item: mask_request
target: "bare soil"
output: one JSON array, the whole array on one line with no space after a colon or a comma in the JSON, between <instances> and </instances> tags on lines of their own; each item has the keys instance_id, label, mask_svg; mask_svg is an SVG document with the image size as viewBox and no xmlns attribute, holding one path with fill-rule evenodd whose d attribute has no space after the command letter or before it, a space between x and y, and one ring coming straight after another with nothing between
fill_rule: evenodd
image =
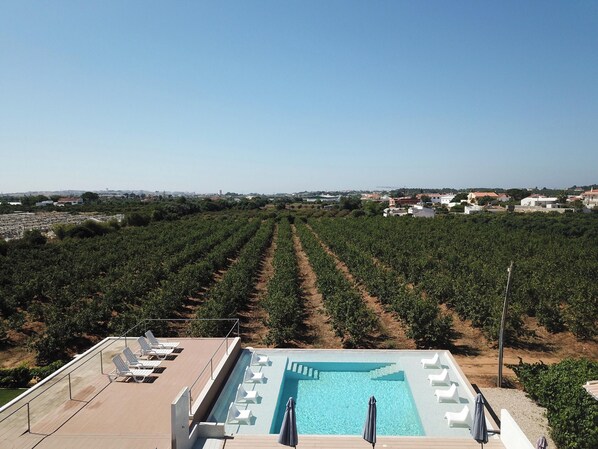
<instances>
[{"instance_id":1,"label":"bare soil","mask_svg":"<svg viewBox=\"0 0 598 449\"><path fill-rule=\"evenodd\" d=\"M262 307L261 303L267 294L267 290L268 284L274 274L273 260L277 245L278 231L278 225L273 232L272 242L262 258L261 267L255 287L254 291L250 297L246 309L238 313L241 323L241 336L243 341L249 346L259 346L264 344L264 340L268 331L266 324L268 316L266 310Z\"/></svg>"},{"instance_id":2,"label":"bare soil","mask_svg":"<svg viewBox=\"0 0 598 449\"><path fill-rule=\"evenodd\" d=\"M304 334L300 341L296 342L296 346L302 348L342 348L342 340L335 334L323 304L323 299L316 286L316 276L303 249L294 225L292 225L294 246L297 255L299 274L300 286L303 296L305 310L304 323Z\"/></svg>"},{"instance_id":3,"label":"bare soil","mask_svg":"<svg viewBox=\"0 0 598 449\"><path fill-rule=\"evenodd\" d=\"M543 362L547 364L556 363L567 358L583 358L598 359L598 341L579 341L569 332L552 334L538 324L536 318L526 317L524 321L526 329L530 330L532 335L528 338L514 346L505 347L503 355L503 383L520 389L516 377L512 370L505 365L510 364L517 364L520 358L527 363ZM458 335L452 353L471 383L476 384L481 387L492 387L497 386L498 371L498 349L497 344L489 341L479 329L473 327L468 320L461 320L458 315L443 305L442 309L453 317L453 325Z\"/></svg>"}]
</instances>

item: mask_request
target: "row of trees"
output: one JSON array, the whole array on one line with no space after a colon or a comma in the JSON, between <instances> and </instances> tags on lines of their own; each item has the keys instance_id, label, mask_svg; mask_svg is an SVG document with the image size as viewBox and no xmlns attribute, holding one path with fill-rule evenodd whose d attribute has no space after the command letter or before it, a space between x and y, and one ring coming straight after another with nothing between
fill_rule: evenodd
<instances>
[{"instance_id":1,"label":"row of trees","mask_svg":"<svg viewBox=\"0 0 598 449\"><path fill-rule=\"evenodd\" d=\"M354 242L356 236L346 234L344 224L340 220L310 220L310 224L313 228L329 247L347 266L353 276L365 285L371 295L377 297L379 301L395 312L407 328L407 336L415 341L417 348L446 348L450 346L454 334L451 317L441 313L440 309L437 303L424 298L421 293L401 282L395 271L376 263L371 256L357 246Z\"/></svg>"},{"instance_id":2,"label":"row of trees","mask_svg":"<svg viewBox=\"0 0 598 449\"><path fill-rule=\"evenodd\" d=\"M206 300L197 311L197 318L210 320L197 322L193 330L194 335L209 336L223 336L230 328L230 322L218 320L225 318L237 318L237 312L247 304L248 299L254 288L255 282L260 269L262 256L271 241L274 227L274 220L269 220L263 223L253 237L241 251L235 263L228 269L224 276L206 295Z\"/></svg>"},{"instance_id":3,"label":"row of trees","mask_svg":"<svg viewBox=\"0 0 598 449\"><path fill-rule=\"evenodd\" d=\"M393 268L404 280L439 303L445 303L456 311L462 318L471 320L474 326L482 328L490 338L497 339L502 307L502 301L509 263L514 259L515 267L506 334L512 339L524 334L523 315L535 316L552 333L568 328L579 338L590 338L597 334L596 321L598 314L598 241L598 216L510 216L438 217L433 220L417 220L409 218L343 220L343 226L335 228L350 238L361 248L386 265Z\"/></svg>"},{"instance_id":4,"label":"row of trees","mask_svg":"<svg viewBox=\"0 0 598 449\"><path fill-rule=\"evenodd\" d=\"M367 308L361 296L338 269L334 260L324 249L310 229L303 223L299 222L296 227L304 250L317 277L317 287L323 297L324 305L331 318L334 329L337 335L343 339L343 344L348 347L357 347L366 345L369 338L378 325L378 321L372 311Z\"/></svg>"},{"instance_id":5,"label":"row of trees","mask_svg":"<svg viewBox=\"0 0 598 449\"><path fill-rule=\"evenodd\" d=\"M85 240L71 239L42 246L24 245L19 242L9 242L5 256L0 256L0 319L5 330L25 331L24 325L38 321L43 323L42 332L31 335L33 347L38 350L38 361L43 363L64 357L69 350L76 350L82 336L100 337L112 333L119 333L137 321L140 316L171 316L187 293L198 290L206 278L210 279L215 267L224 267L228 260L255 232L259 226L258 220L217 220L196 217L175 222L163 222L140 228L126 228L114 233Z\"/></svg>"},{"instance_id":6,"label":"row of trees","mask_svg":"<svg viewBox=\"0 0 598 449\"><path fill-rule=\"evenodd\" d=\"M303 307L300 290L298 264L293 242L292 228L288 219L282 219L278 226L277 245L273 260L274 274L267 287L267 295L263 301L263 305L268 314L267 324L268 328L268 333L266 337L266 343L270 345L279 346L291 341L298 336L303 312Z\"/></svg>"}]
</instances>

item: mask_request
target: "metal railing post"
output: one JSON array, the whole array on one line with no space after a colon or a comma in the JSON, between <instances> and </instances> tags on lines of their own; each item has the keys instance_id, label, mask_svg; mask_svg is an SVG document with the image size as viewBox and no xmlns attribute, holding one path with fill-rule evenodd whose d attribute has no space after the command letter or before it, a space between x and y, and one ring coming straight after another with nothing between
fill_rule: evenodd
<instances>
[{"instance_id":1,"label":"metal railing post","mask_svg":"<svg viewBox=\"0 0 598 449\"><path fill-rule=\"evenodd\" d=\"M237 331L237 337L241 336L240 335L240 321L238 318L236 323Z\"/></svg>"},{"instance_id":2,"label":"metal railing post","mask_svg":"<svg viewBox=\"0 0 598 449\"><path fill-rule=\"evenodd\" d=\"M72 400L72 396L71 379L71 373L69 373L68 376L69 392L69 396L70 400Z\"/></svg>"},{"instance_id":3,"label":"metal railing post","mask_svg":"<svg viewBox=\"0 0 598 449\"><path fill-rule=\"evenodd\" d=\"M30 433L31 433L31 429L30 414L30 404L31 403L27 402L27 423L28 427L27 432Z\"/></svg>"},{"instance_id":4,"label":"metal railing post","mask_svg":"<svg viewBox=\"0 0 598 449\"><path fill-rule=\"evenodd\" d=\"M100 362L101 370L101 374L104 374L103 369L103 350L101 350L100 353Z\"/></svg>"},{"instance_id":5,"label":"metal railing post","mask_svg":"<svg viewBox=\"0 0 598 449\"><path fill-rule=\"evenodd\" d=\"M211 358L210 361L210 375L212 381L213 379L213 366L212 362L213 358Z\"/></svg>"}]
</instances>

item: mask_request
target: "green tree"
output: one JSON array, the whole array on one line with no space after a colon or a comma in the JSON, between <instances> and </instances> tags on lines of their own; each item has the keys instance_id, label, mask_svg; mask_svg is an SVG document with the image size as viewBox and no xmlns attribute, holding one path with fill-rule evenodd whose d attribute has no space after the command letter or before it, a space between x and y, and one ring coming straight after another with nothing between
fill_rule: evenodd
<instances>
[{"instance_id":1,"label":"green tree","mask_svg":"<svg viewBox=\"0 0 598 449\"><path fill-rule=\"evenodd\" d=\"M44 245L47 241L46 236L42 234L40 230L34 229L30 230L26 230L23 235L23 240L32 245Z\"/></svg>"},{"instance_id":2,"label":"green tree","mask_svg":"<svg viewBox=\"0 0 598 449\"><path fill-rule=\"evenodd\" d=\"M84 203L86 204L98 201L100 196L96 193L88 191L82 194L81 197Z\"/></svg>"},{"instance_id":3,"label":"green tree","mask_svg":"<svg viewBox=\"0 0 598 449\"><path fill-rule=\"evenodd\" d=\"M468 196L468 194L464 192L460 192L462 193L458 193L452 200L452 202L460 203L462 200L467 200Z\"/></svg>"},{"instance_id":4,"label":"green tree","mask_svg":"<svg viewBox=\"0 0 598 449\"><path fill-rule=\"evenodd\" d=\"M508 188L507 193L512 199L516 201L520 201L524 198L525 198L529 196L529 192L525 189L521 189L513 188L514 189L509 189Z\"/></svg>"},{"instance_id":5,"label":"green tree","mask_svg":"<svg viewBox=\"0 0 598 449\"><path fill-rule=\"evenodd\" d=\"M353 196L343 196L340 200L340 207L341 209L352 210L359 209L361 206L361 200L359 197Z\"/></svg>"}]
</instances>

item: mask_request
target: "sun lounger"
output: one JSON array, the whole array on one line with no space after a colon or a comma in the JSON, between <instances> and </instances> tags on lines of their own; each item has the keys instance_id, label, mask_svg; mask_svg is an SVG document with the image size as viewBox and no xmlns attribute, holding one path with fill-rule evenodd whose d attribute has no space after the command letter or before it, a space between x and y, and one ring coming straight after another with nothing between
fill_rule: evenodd
<instances>
[{"instance_id":1,"label":"sun lounger","mask_svg":"<svg viewBox=\"0 0 598 449\"><path fill-rule=\"evenodd\" d=\"M455 425L462 425L460 426L466 425L470 427L471 420L469 408L466 404L463 409L459 412L446 412L444 417L447 419L449 428Z\"/></svg>"},{"instance_id":2,"label":"sun lounger","mask_svg":"<svg viewBox=\"0 0 598 449\"><path fill-rule=\"evenodd\" d=\"M244 380L244 382L251 383L258 383L263 382L264 378L264 374L261 372L253 372L250 367L247 367L245 371Z\"/></svg>"},{"instance_id":3,"label":"sun lounger","mask_svg":"<svg viewBox=\"0 0 598 449\"><path fill-rule=\"evenodd\" d=\"M445 367L440 374L430 374L428 377L428 381L429 379L431 385L449 385L450 383L449 374L448 376L448 371Z\"/></svg>"},{"instance_id":4,"label":"sun lounger","mask_svg":"<svg viewBox=\"0 0 598 449\"><path fill-rule=\"evenodd\" d=\"M160 341L156 338L151 330L148 330L145 334L146 337L149 342L151 347L157 349L163 349L176 348L181 343L177 342L168 342Z\"/></svg>"},{"instance_id":5,"label":"sun lounger","mask_svg":"<svg viewBox=\"0 0 598 449\"><path fill-rule=\"evenodd\" d=\"M425 358L421 359L421 363L423 368L441 368L440 358L438 353L434 353L436 354L431 358Z\"/></svg>"},{"instance_id":6,"label":"sun lounger","mask_svg":"<svg viewBox=\"0 0 598 449\"><path fill-rule=\"evenodd\" d=\"M132 378L138 383L143 382L147 376L148 376L154 371L151 369L129 369L125 363L122 359L118 353L112 359L115 366L115 374L116 378L120 377L124 377L127 379Z\"/></svg>"},{"instance_id":7,"label":"sun lounger","mask_svg":"<svg viewBox=\"0 0 598 449\"><path fill-rule=\"evenodd\" d=\"M150 357L157 357L161 359L164 359L173 352L173 348L167 349L155 349L151 347L144 337L139 337L138 342L140 346L140 352L141 356Z\"/></svg>"},{"instance_id":8,"label":"sun lounger","mask_svg":"<svg viewBox=\"0 0 598 449\"><path fill-rule=\"evenodd\" d=\"M257 398L259 397L258 392L255 390L246 391L242 384L239 384L234 402L239 403L257 402Z\"/></svg>"},{"instance_id":9,"label":"sun lounger","mask_svg":"<svg viewBox=\"0 0 598 449\"><path fill-rule=\"evenodd\" d=\"M240 410L236 407L234 403L230 403L226 421L228 423L247 424L251 424L251 419L253 415L250 409L244 410Z\"/></svg>"},{"instance_id":10,"label":"sun lounger","mask_svg":"<svg viewBox=\"0 0 598 449\"><path fill-rule=\"evenodd\" d=\"M434 394L437 398L438 402L458 402L459 398L456 384L452 384L449 388L444 390L436 389Z\"/></svg>"},{"instance_id":11,"label":"sun lounger","mask_svg":"<svg viewBox=\"0 0 598 449\"><path fill-rule=\"evenodd\" d=\"M161 361L145 360L141 360L137 358L130 348L127 347L123 349L123 354L125 357L126 362L129 368L146 369L153 369L157 367L162 363Z\"/></svg>"},{"instance_id":12,"label":"sun lounger","mask_svg":"<svg viewBox=\"0 0 598 449\"><path fill-rule=\"evenodd\" d=\"M269 364L269 360L268 356L259 354L255 352L253 352L250 364L255 366L256 365L267 365Z\"/></svg>"}]
</instances>

